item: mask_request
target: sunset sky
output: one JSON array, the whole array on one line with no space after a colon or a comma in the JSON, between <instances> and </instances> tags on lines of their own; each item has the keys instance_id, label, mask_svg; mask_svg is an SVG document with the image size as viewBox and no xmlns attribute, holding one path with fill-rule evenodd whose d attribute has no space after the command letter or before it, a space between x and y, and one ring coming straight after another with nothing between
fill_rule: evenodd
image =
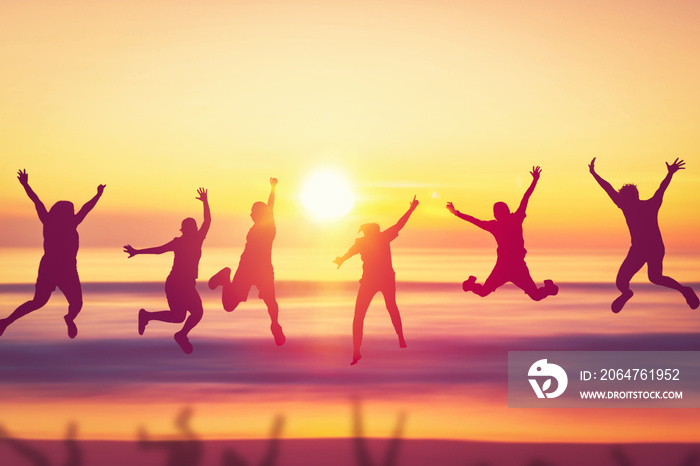
<instances>
[{"instance_id":1,"label":"sunset sky","mask_svg":"<svg viewBox=\"0 0 700 466\"><path fill-rule=\"evenodd\" d=\"M482 278L496 259L492 236L448 214L444 203L482 219L493 219L492 203L505 200L514 211L529 184L533 164L543 169L524 227L530 267L538 283L553 269L568 282L605 283L590 294L581 288L561 302L523 303L531 318L520 315L520 291L492 299L461 322L463 293L431 288L425 303L417 292L399 303L417 313L406 325L424 351L415 364L427 378L436 357L440 375L451 374L454 362L441 359L443 337L458 344L467 371L480 371L482 361L508 351L510 336L529 348L572 344L571 349L591 349L600 334L629 337L631 349L643 349L646 334L664 335L653 349L692 349L699 326L681 298L661 317L666 301L645 288L637 317L624 316L610 324L614 274L630 240L622 215L587 171L594 156L598 173L615 187L636 182L643 199L652 196L676 156L687 161L666 192L659 219L674 276L695 285L700 279L700 1L610 0L539 2L471 0L354 1L22 1L0 1L0 233L2 318L30 294L41 247L41 223L16 177L18 169L27 169L31 186L48 207L62 198L81 205L93 196L99 183L108 185L97 206L80 227L81 276L85 282L163 281L173 258L126 258L121 249L127 242L138 248L163 244L178 235L182 218L203 219L196 188L208 188L213 220L200 268L200 280L224 265L234 266L249 227L251 203L268 199L270 177L277 177L275 273L279 281L359 280L359 258L336 273L332 258L348 250L361 223L378 222L383 229L398 221L415 195L421 203L393 246L400 281L457 283L465 253L478 253L471 263ZM293 347L282 362L257 340L270 328L261 302L251 295L249 308L257 310L249 347L225 340L218 330L245 318L222 313L202 323L199 343L211 337L199 360L211 373L230 360L252 374L250 384L259 382L256 362L280 385L259 396L249 387L240 388L243 398L233 400L215 376L153 407L164 430L181 404L196 402L202 387L213 394L198 407L200 431L216 439L231 434L217 409L244 419L234 435L264 438L272 418L282 409L294 420L288 432L304 437L348 435L350 381L346 347L323 339L332 334L349 338L355 287L305 306L304 294L288 284L281 318L331 354L342 346L342 371L308 347ZM618 441L697 441L697 416L692 410L657 410L649 416L649 431L637 427L645 412L575 412L579 423L570 422L570 411L515 411L504 406L505 390L491 391L502 379L492 374L482 383L469 380L467 396L460 381L437 382L424 389L404 359L394 392L367 394L376 415L371 435L388 436L399 411L406 408L416 419L408 436L511 441L604 441L608 432ZM5 421L30 438L61 438L68 407L75 407L92 438L130 438L152 394L175 383L159 376L140 387L141 369L128 369L125 382L81 354L85 392L72 395L61 377L28 356L46 378L38 383L17 364L9 383L0 383ZM94 313L83 315L89 354L101 354L118 367L122 356L137 367L139 351L152 350L148 339L122 349L135 336L137 306L164 306L160 287L120 295L113 289L92 288ZM328 169L346 181L355 204L348 214L325 222L314 218L301 203L310 175ZM32 355L31 345L42 340L38 352L63 368L64 330L56 319L42 327L39 312L15 324L0 341L11 354ZM379 295L371 307L370 338L393 338ZM311 378L307 387L286 401L285 362ZM163 325L152 364L171 358L171 328ZM360 373L366 383L392 369L394 353ZM50 422L38 429L24 411L42 405ZM218 297L200 285L206 307L218 307ZM103 425L103 413L123 414L111 430ZM56 293L51 303L56 318L65 301ZM584 256L613 251L604 264ZM565 423L558 433L548 432L549 421ZM309 321L293 323L294 309ZM387 344L382 339L374 349L377 358ZM228 248L224 259L214 255L215 248ZM182 371L199 370L190 359ZM255 353L250 363L238 350ZM126 395L133 382L141 391ZM490 335L502 337L492 349ZM664 425L676 417L675 431ZM47 394L56 385L67 391Z\"/></svg>"},{"instance_id":2,"label":"sunset sky","mask_svg":"<svg viewBox=\"0 0 700 466\"><path fill-rule=\"evenodd\" d=\"M667 240L685 249L699 247L700 37L696 34L700 5L690 1L569 2L525 6L522 2L4 2L0 8L0 215L15 226L0 233L0 246L34 246L38 235L35 214L15 178L17 169L27 168L31 184L47 204L65 198L82 204L100 183L108 184L104 199L92 215L99 229L85 223L81 244L102 246L122 245L125 237L156 241L162 231L171 237L185 215L201 218L200 205L194 200L199 185L209 188L215 226L212 228L209 245L227 246L242 240L251 203L267 197L267 178L280 178L277 218L286 233L277 238L281 246L308 245L316 242L315 235L350 241L359 222L376 221L387 226L401 215L414 193L422 203L406 243L425 245L426 231L438 245L490 240L455 219L443 209L448 199L459 209L483 218L490 218L493 202L503 199L514 208L530 180L532 164L543 166L543 176L529 207L528 244L573 248L582 239L589 246L624 246L627 240L621 216L587 172L587 163L596 155L599 173L618 187L626 181L638 184L643 197L652 195L665 173L664 161L686 158L688 169L677 175L668 191L661 220ZM335 169L352 185L357 203L348 217L329 226L310 222L299 203L304 179L319 166Z\"/></svg>"}]
</instances>

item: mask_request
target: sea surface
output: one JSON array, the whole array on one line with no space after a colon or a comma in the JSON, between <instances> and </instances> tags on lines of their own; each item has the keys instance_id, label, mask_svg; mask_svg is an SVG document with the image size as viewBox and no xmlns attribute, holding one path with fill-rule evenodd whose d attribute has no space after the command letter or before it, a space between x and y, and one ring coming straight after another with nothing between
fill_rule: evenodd
<instances>
[{"instance_id":1,"label":"sea surface","mask_svg":"<svg viewBox=\"0 0 700 466\"><path fill-rule=\"evenodd\" d=\"M520 350L563 351L700 351L700 314L689 309L680 293L648 284L644 269L632 284L636 294L619 315L608 307L617 294L613 281L624 251L583 253L530 250L527 261L536 283L550 277L561 286L559 294L536 303L510 284L484 299L461 291L461 281L472 273L482 280L494 265L493 253L394 249L398 301L408 348L400 349L381 296L376 296L367 314L361 362L350 367L352 351L351 323L362 263L355 257L336 270L331 251L275 250L276 290L287 343L279 348L274 343L266 310L253 288L247 302L230 314L221 309L220 293L208 289L205 280L223 266L236 267L236 250L204 251L198 288L204 304L205 316L190 335L194 353L185 356L171 337L181 326L153 321L142 336L137 335L137 309L165 310L164 282L173 258L141 255L128 260L121 251L84 249L78 257L84 297L77 339L68 339L63 321L67 302L57 290L48 305L11 325L0 339L0 452L1 465L32 464L23 454L33 450L47 453L55 464L112 464L106 458L132 457L127 464L234 464L236 451L251 464L381 464L530 465L587 464L696 464L700 419L697 409L515 409L507 406L507 353ZM41 250L1 250L0 315L6 315L31 296ZM694 254L678 252L667 255L665 272L699 291L700 259ZM181 448L175 456L200 455L188 463L169 460L169 445ZM398 451L394 464L384 457L392 444ZM80 445L82 463L73 462L76 442ZM272 450L276 463L263 463ZM666 454L669 462L651 461Z\"/></svg>"}]
</instances>

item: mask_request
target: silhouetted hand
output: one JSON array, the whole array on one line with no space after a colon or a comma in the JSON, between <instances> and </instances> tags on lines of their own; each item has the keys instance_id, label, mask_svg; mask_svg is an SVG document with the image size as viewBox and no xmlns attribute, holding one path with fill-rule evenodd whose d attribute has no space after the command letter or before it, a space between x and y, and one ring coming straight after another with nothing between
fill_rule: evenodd
<instances>
[{"instance_id":1,"label":"silhouetted hand","mask_svg":"<svg viewBox=\"0 0 700 466\"><path fill-rule=\"evenodd\" d=\"M130 258L137 254L137 250L130 245L128 244L124 246L124 252L128 253L129 254L128 258Z\"/></svg>"},{"instance_id":2,"label":"silhouetted hand","mask_svg":"<svg viewBox=\"0 0 700 466\"><path fill-rule=\"evenodd\" d=\"M589 170L591 174L595 174L595 163L596 157L594 157L591 162L588 166L589 166Z\"/></svg>"},{"instance_id":3,"label":"silhouetted hand","mask_svg":"<svg viewBox=\"0 0 700 466\"><path fill-rule=\"evenodd\" d=\"M203 188L199 187L201 188L198 188L197 192L199 195L199 197L195 198L203 202L207 202L208 199L207 194L207 190Z\"/></svg>"},{"instance_id":4,"label":"silhouetted hand","mask_svg":"<svg viewBox=\"0 0 700 466\"><path fill-rule=\"evenodd\" d=\"M530 173L532 176L534 180L538 180L542 171L540 167L538 166L533 166L533 168L531 172Z\"/></svg>"},{"instance_id":5,"label":"silhouetted hand","mask_svg":"<svg viewBox=\"0 0 700 466\"><path fill-rule=\"evenodd\" d=\"M102 194L106 185L101 185L103 184L97 186L97 192L99 195L103 195Z\"/></svg>"},{"instance_id":6,"label":"silhouetted hand","mask_svg":"<svg viewBox=\"0 0 700 466\"><path fill-rule=\"evenodd\" d=\"M669 173L673 174L679 170L681 169L685 169L684 164L685 166L685 162L676 158L674 162L670 165L666 162L667 169Z\"/></svg>"},{"instance_id":7,"label":"silhouetted hand","mask_svg":"<svg viewBox=\"0 0 700 466\"><path fill-rule=\"evenodd\" d=\"M272 187L273 185L273 187L277 185L278 183L278 182L277 178L272 177L271 179L270 177L270 183Z\"/></svg>"},{"instance_id":8,"label":"silhouetted hand","mask_svg":"<svg viewBox=\"0 0 700 466\"><path fill-rule=\"evenodd\" d=\"M28 175L26 171L26 169L22 170L19 170L18 173L18 179L22 185L24 185L28 184Z\"/></svg>"},{"instance_id":9,"label":"silhouetted hand","mask_svg":"<svg viewBox=\"0 0 700 466\"><path fill-rule=\"evenodd\" d=\"M342 257L338 256L332 261L336 264L338 269L343 263L343 261Z\"/></svg>"},{"instance_id":10,"label":"silhouetted hand","mask_svg":"<svg viewBox=\"0 0 700 466\"><path fill-rule=\"evenodd\" d=\"M419 204L419 202L420 201L416 200L416 196L414 194L414 197L412 201L411 202L410 207L411 209L415 209Z\"/></svg>"},{"instance_id":11,"label":"silhouetted hand","mask_svg":"<svg viewBox=\"0 0 700 466\"><path fill-rule=\"evenodd\" d=\"M447 202L446 207L447 209L451 214L455 214L456 210L454 207L452 202Z\"/></svg>"}]
</instances>

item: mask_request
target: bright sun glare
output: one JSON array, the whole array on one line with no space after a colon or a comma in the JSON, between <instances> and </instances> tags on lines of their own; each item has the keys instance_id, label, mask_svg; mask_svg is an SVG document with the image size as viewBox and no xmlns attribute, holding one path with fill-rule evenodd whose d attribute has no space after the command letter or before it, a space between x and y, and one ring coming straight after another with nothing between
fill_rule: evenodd
<instances>
[{"instance_id":1,"label":"bright sun glare","mask_svg":"<svg viewBox=\"0 0 700 466\"><path fill-rule=\"evenodd\" d=\"M335 171L327 169L314 171L304 182L301 197L302 204L309 214L316 220L325 221L336 219L345 215L351 210L354 205L354 200L352 192L348 183L344 177L339 173Z\"/></svg>"}]
</instances>

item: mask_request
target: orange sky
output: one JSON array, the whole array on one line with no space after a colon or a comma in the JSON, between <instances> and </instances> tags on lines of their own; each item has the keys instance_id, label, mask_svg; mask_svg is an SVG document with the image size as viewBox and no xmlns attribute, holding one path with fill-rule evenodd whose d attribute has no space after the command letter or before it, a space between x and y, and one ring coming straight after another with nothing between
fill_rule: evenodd
<instances>
[{"instance_id":1,"label":"orange sky","mask_svg":"<svg viewBox=\"0 0 700 466\"><path fill-rule=\"evenodd\" d=\"M35 190L49 203L65 198L78 202L89 199L99 182L109 186L94 215L100 227L83 225L82 245L113 246L126 237L150 242L175 235L180 218L200 214L195 188L208 186L215 220L211 244L228 245L249 226L248 211L253 201L265 199L270 175L280 179L277 219L293 231L287 245L302 243L317 230L344 244L358 223L374 220L385 226L400 216L414 192L423 203L410 226L434 235L447 235L447 244L458 244L466 234L478 239L482 234L448 216L443 209L446 199L475 216L490 217L492 203L500 199L516 206L529 181L528 169L538 163L545 171L531 203L526 231L528 243L572 247L567 238L584 237L591 245L618 246L627 242L622 217L588 175L586 164L597 155L599 172L616 186L632 181L639 184L642 196L650 196L666 172L663 162L679 156L688 161L688 170L678 174L667 194L661 222L668 242L696 249L700 180L699 138L700 66L696 28L700 6L693 2L558 2L552 5L523 5L519 2L314 2L124 2L120 4L77 2L4 3L0 8L0 59L4 64L0 85L1 216L17 225L0 236L0 245L37 245L33 210L14 177L17 169L26 167ZM317 166L332 166L347 176L359 201L349 218L333 227L310 224L298 203L304 177ZM155 231L149 236L124 226L130 221ZM425 232L407 242L425 243Z\"/></svg>"}]
</instances>

